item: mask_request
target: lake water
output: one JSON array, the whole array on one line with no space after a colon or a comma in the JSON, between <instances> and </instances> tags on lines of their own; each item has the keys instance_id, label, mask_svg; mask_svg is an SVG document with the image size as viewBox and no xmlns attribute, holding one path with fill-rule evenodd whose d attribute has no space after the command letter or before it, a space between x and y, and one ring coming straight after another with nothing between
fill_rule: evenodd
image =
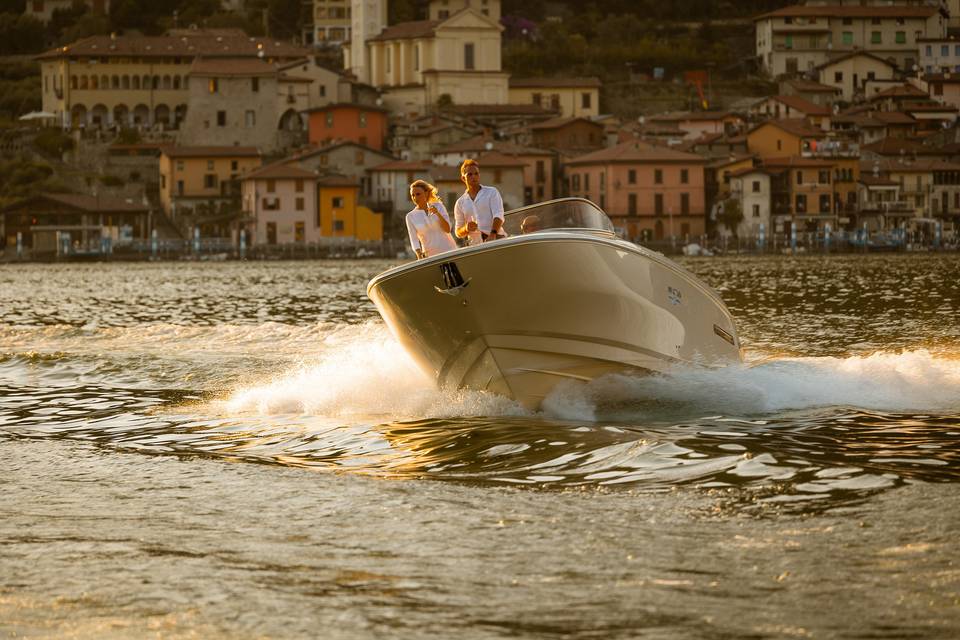
<instances>
[{"instance_id":1,"label":"lake water","mask_svg":"<svg viewBox=\"0 0 960 640\"><path fill-rule=\"evenodd\" d=\"M441 393L410 364L365 297L365 285L387 262L317 262L6 265L0 275L0 636L59 638L639 638L956 638L960 628L960 255L691 259L684 264L720 291L738 321L749 365L711 372L679 371L670 379L617 377L557 391L536 415L509 401L475 392Z\"/></svg>"}]
</instances>

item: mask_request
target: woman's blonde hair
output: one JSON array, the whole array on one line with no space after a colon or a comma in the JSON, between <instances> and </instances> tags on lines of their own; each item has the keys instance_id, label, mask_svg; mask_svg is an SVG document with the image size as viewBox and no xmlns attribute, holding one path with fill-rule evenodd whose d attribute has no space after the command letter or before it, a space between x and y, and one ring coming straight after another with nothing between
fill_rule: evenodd
<instances>
[{"instance_id":1,"label":"woman's blonde hair","mask_svg":"<svg viewBox=\"0 0 960 640\"><path fill-rule=\"evenodd\" d=\"M409 191L412 191L415 187L420 188L426 191L428 195L428 202L435 202L439 201L438 191L436 187L422 179L419 179L410 184ZM412 202L416 202L411 193L410 197Z\"/></svg>"}]
</instances>

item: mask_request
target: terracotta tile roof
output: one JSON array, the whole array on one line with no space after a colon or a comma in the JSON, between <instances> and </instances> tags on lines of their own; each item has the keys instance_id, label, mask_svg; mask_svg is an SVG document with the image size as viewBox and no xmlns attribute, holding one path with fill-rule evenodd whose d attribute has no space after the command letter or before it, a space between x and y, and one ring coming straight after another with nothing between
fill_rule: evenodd
<instances>
[{"instance_id":1,"label":"terracotta tile roof","mask_svg":"<svg viewBox=\"0 0 960 640\"><path fill-rule=\"evenodd\" d=\"M801 92L812 93L827 93L836 94L841 92L840 88L805 79L792 79L785 82L796 90Z\"/></svg>"},{"instance_id":2,"label":"terracotta tile roof","mask_svg":"<svg viewBox=\"0 0 960 640\"><path fill-rule=\"evenodd\" d=\"M435 34L435 29L442 21L423 20L399 23L388 27L378 35L366 41L382 41L431 37Z\"/></svg>"},{"instance_id":3,"label":"terracotta tile roof","mask_svg":"<svg viewBox=\"0 0 960 640\"><path fill-rule=\"evenodd\" d=\"M913 112L957 112L958 108L953 105L941 103L934 101L928 102L905 102L900 105L901 110L908 113Z\"/></svg>"},{"instance_id":4,"label":"terracotta tile roof","mask_svg":"<svg viewBox=\"0 0 960 640\"><path fill-rule=\"evenodd\" d=\"M870 98L870 102L890 97L928 97L927 93L912 85L908 84L903 84L879 92Z\"/></svg>"},{"instance_id":5,"label":"terracotta tile roof","mask_svg":"<svg viewBox=\"0 0 960 640\"><path fill-rule=\"evenodd\" d=\"M833 58L815 67L815 69L824 69L830 67L847 60L857 57L866 57L883 64L893 69L898 69L896 64L867 51L861 50L856 50Z\"/></svg>"},{"instance_id":6,"label":"terracotta tile roof","mask_svg":"<svg viewBox=\"0 0 960 640\"><path fill-rule=\"evenodd\" d=\"M385 113L389 113L389 110L380 106L348 102L336 102L304 110L305 113L321 112L330 111L337 109L355 109L361 111L369 111Z\"/></svg>"},{"instance_id":7,"label":"terracotta tile roof","mask_svg":"<svg viewBox=\"0 0 960 640\"><path fill-rule=\"evenodd\" d=\"M861 164L861 173L859 181L862 184L869 186L896 186L900 183L887 177L873 176L872 173L867 172L866 167ZM869 171L873 171L871 167Z\"/></svg>"},{"instance_id":8,"label":"terracotta tile roof","mask_svg":"<svg viewBox=\"0 0 960 640\"><path fill-rule=\"evenodd\" d=\"M355 179L347 176L337 175L331 175L318 178L317 183L323 187L360 187L359 182Z\"/></svg>"},{"instance_id":9,"label":"terracotta tile roof","mask_svg":"<svg viewBox=\"0 0 960 640\"><path fill-rule=\"evenodd\" d=\"M277 67L259 58L215 58L211 59L201 58L196 58L190 68L190 74L197 76L216 76L220 77L229 76L243 77L276 76L278 72Z\"/></svg>"},{"instance_id":10,"label":"terracotta tile roof","mask_svg":"<svg viewBox=\"0 0 960 640\"><path fill-rule=\"evenodd\" d=\"M92 36L63 47L56 48L39 55L37 59L57 58L65 56L114 57L185 57L192 58L197 56L212 57L257 57L261 50L266 58L298 59L306 57L311 53L306 49L289 43L271 39L240 36L208 36L199 31L197 35L175 37L171 36Z\"/></svg>"},{"instance_id":11,"label":"terracotta tile roof","mask_svg":"<svg viewBox=\"0 0 960 640\"><path fill-rule=\"evenodd\" d=\"M928 146L908 138L892 137L886 137L886 138L865 146L861 147L861 151L865 151L884 156L919 155L947 155L949 151Z\"/></svg>"},{"instance_id":12,"label":"terracotta tile roof","mask_svg":"<svg viewBox=\"0 0 960 640\"><path fill-rule=\"evenodd\" d=\"M787 119L772 119L757 125L750 129L751 132L765 126L773 126L793 135L801 137L821 137L827 134L824 130L811 126L803 118L791 118Z\"/></svg>"},{"instance_id":13,"label":"terracotta tile roof","mask_svg":"<svg viewBox=\"0 0 960 640\"><path fill-rule=\"evenodd\" d=\"M781 17L802 17L871 18L875 17L882 18L911 17L928 18L938 13L939 9L933 7L923 6L843 6L835 5L817 6L795 5L756 16L753 21Z\"/></svg>"},{"instance_id":14,"label":"terracotta tile roof","mask_svg":"<svg viewBox=\"0 0 960 640\"><path fill-rule=\"evenodd\" d=\"M882 173L923 173L935 171L960 171L960 164L948 162L934 158L891 158L887 157L875 162L861 162L861 173L872 172L877 165Z\"/></svg>"},{"instance_id":15,"label":"terracotta tile roof","mask_svg":"<svg viewBox=\"0 0 960 640\"><path fill-rule=\"evenodd\" d=\"M887 124L894 124L911 125L916 124L916 120L908 114L898 111L877 111L872 113L873 118Z\"/></svg>"},{"instance_id":16,"label":"terracotta tile roof","mask_svg":"<svg viewBox=\"0 0 960 640\"><path fill-rule=\"evenodd\" d=\"M526 162L515 157L503 154L496 151L483 153L475 158L482 169L486 167L501 168L522 168L526 166Z\"/></svg>"},{"instance_id":17,"label":"terracotta tile roof","mask_svg":"<svg viewBox=\"0 0 960 640\"><path fill-rule=\"evenodd\" d=\"M614 163L620 163L625 162L638 163L674 162L696 164L706 164L706 159L698 155L673 150L665 147L652 145L638 141L629 141L615 146L590 153L572 159L567 164L572 165Z\"/></svg>"},{"instance_id":18,"label":"terracotta tile roof","mask_svg":"<svg viewBox=\"0 0 960 640\"><path fill-rule=\"evenodd\" d=\"M694 121L712 121L723 120L733 116L728 112L719 112L721 111L712 112L708 111L702 112L679 111L681 112L669 112L652 116L647 119L652 122L671 122Z\"/></svg>"},{"instance_id":19,"label":"terracotta tile roof","mask_svg":"<svg viewBox=\"0 0 960 640\"><path fill-rule=\"evenodd\" d=\"M162 153L171 158L214 157L260 157L261 154L258 148L254 147L232 146L168 146L162 148Z\"/></svg>"},{"instance_id":20,"label":"terracotta tile roof","mask_svg":"<svg viewBox=\"0 0 960 640\"><path fill-rule=\"evenodd\" d=\"M299 179L312 180L317 178L317 174L312 172L281 161L255 170L242 176L242 180L257 179Z\"/></svg>"},{"instance_id":21,"label":"terracotta tile roof","mask_svg":"<svg viewBox=\"0 0 960 640\"><path fill-rule=\"evenodd\" d=\"M507 141L494 139L488 136L480 135L454 143L433 152L435 154L464 153L475 153L487 150L487 145L490 144L490 150L510 155L541 155L545 156L554 155L549 151L536 148L523 146Z\"/></svg>"},{"instance_id":22,"label":"terracotta tile roof","mask_svg":"<svg viewBox=\"0 0 960 640\"><path fill-rule=\"evenodd\" d=\"M309 158L323 153L327 153L346 146L355 147L365 152L371 153L388 158L392 157L390 153L367 146L351 140L343 140L338 142L334 142L321 147L307 149L302 151L287 159L286 162L292 162Z\"/></svg>"},{"instance_id":23,"label":"terracotta tile roof","mask_svg":"<svg viewBox=\"0 0 960 640\"><path fill-rule=\"evenodd\" d=\"M831 111L828 107L818 105L810 101L798 96L787 96L780 95L769 98L787 106L794 110L811 115L824 116L830 115Z\"/></svg>"},{"instance_id":24,"label":"terracotta tile roof","mask_svg":"<svg viewBox=\"0 0 960 640\"><path fill-rule=\"evenodd\" d=\"M761 160L763 167L770 168L821 168L834 166L835 162L828 160L810 158L806 158L798 156L790 156L792 157L770 158L766 158Z\"/></svg>"},{"instance_id":25,"label":"terracotta tile roof","mask_svg":"<svg viewBox=\"0 0 960 640\"><path fill-rule=\"evenodd\" d=\"M520 78L511 78L508 85L512 88L533 88L552 87L575 88L600 88L602 84L599 78L591 76L592 77L564 77L550 78L542 77Z\"/></svg>"},{"instance_id":26,"label":"terracotta tile roof","mask_svg":"<svg viewBox=\"0 0 960 640\"><path fill-rule=\"evenodd\" d=\"M764 173L770 175L780 175L787 169L783 167L756 166L752 167L747 167L729 173L729 177L733 178L740 177L754 173Z\"/></svg>"},{"instance_id":27,"label":"terracotta tile roof","mask_svg":"<svg viewBox=\"0 0 960 640\"><path fill-rule=\"evenodd\" d=\"M429 161L411 161L395 160L370 168L369 171L385 171L424 172L429 171L432 163Z\"/></svg>"},{"instance_id":28,"label":"terracotta tile roof","mask_svg":"<svg viewBox=\"0 0 960 640\"><path fill-rule=\"evenodd\" d=\"M603 125L594 122L585 117L556 117L545 121L532 124L529 128L532 130L537 130L558 129L578 121L583 121L591 125L602 129Z\"/></svg>"},{"instance_id":29,"label":"terracotta tile roof","mask_svg":"<svg viewBox=\"0 0 960 640\"><path fill-rule=\"evenodd\" d=\"M532 104L464 104L456 105L452 110L458 114L470 116L482 116L486 115L497 116L551 116L557 112Z\"/></svg>"}]
</instances>

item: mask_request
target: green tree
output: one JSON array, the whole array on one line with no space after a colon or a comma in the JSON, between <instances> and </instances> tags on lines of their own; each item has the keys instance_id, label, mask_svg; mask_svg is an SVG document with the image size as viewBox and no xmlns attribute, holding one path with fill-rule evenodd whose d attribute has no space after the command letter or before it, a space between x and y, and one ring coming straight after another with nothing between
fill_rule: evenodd
<instances>
[{"instance_id":1,"label":"green tree","mask_svg":"<svg viewBox=\"0 0 960 640\"><path fill-rule=\"evenodd\" d=\"M743 222L744 217L740 200L732 198L723 201L722 211L718 215L718 219L736 238L738 227Z\"/></svg>"}]
</instances>

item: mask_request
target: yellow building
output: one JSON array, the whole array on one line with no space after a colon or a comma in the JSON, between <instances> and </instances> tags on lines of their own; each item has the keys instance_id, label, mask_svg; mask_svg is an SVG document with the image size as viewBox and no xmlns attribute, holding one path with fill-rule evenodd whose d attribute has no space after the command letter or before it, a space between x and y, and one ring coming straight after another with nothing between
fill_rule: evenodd
<instances>
[{"instance_id":1,"label":"yellow building","mask_svg":"<svg viewBox=\"0 0 960 640\"><path fill-rule=\"evenodd\" d=\"M159 163L160 177L160 198L162 209L177 224L184 215L192 214L200 203L212 203L216 205L238 201L240 197L240 176L261 166L262 160L259 150L254 147L232 147L166 147L162 149Z\"/></svg>"},{"instance_id":2,"label":"yellow building","mask_svg":"<svg viewBox=\"0 0 960 640\"><path fill-rule=\"evenodd\" d=\"M456 104L508 104L508 73L501 69L501 37L503 26L469 6L441 21L427 20L395 24L363 42L353 41L344 46L345 62L349 65L353 59L352 48L365 46L364 67L352 67L360 80L383 91L385 105L395 112L422 113L442 100L449 100Z\"/></svg>"},{"instance_id":3,"label":"yellow building","mask_svg":"<svg viewBox=\"0 0 960 640\"><path fill-rule=\"evenodd\" d=\"M586 78L511 78L509 82L509 104L533 104L559 113L560 117L590 117L599 115L599 94L601 83L595 76Z\"/></svg>"},{"instance_id":4,"label":"yellow building","mask_svg":"<svg viewBox=\"0 0 960 640\"><path fill-rule=\"evenodd\" d=\"M364 241L381 241L383 237L383 224L382 215L358 204L360 184L349 177L329 176L317 180L319 208L320 232L321 238L333 238L354 239Z\"/></svg>"},{"instance_id":5,"label":"yellow building","mask_svg":"<svg viewBox=\"0 0 960 640\"><path fill-rule=\"evenodd\" d=\"M54 114L63 127L159 126L176 129L185 116L189 100L187 75L195 58L261 58L268 62L286 62L306 58L310 52L300 47L263 38L249 38L238 30L207 31L183 30L174 35L147 37L119 36L94 36L49 51L37 57L41 70L42 110Z\"/></svg>"}]
</instances>

